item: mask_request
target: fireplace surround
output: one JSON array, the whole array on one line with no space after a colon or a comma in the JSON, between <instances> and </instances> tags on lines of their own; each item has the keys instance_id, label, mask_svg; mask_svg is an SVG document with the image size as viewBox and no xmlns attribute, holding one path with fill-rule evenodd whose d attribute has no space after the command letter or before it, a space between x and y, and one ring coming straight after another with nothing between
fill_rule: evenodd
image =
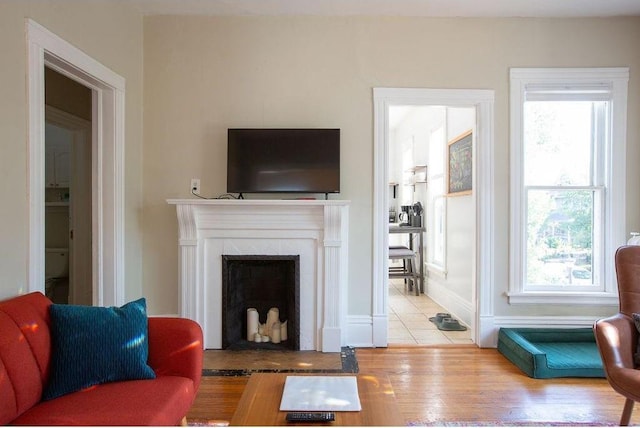
<instances>
[{"instance_id":1,"label":"fireplace surround","mask_svg":"<svg viewBox=\"0 0 640 428\"><path fill-rule=\"evenodd\" d=\"M211 200L169 199L168 204L176 206L178 225L179 263L179 301L180 315L197 321L203 328L205 349L222 349L222 255L297 255L300 261L299 334L299 350L316 350L326 352L340 352L341 346L346 345L346 323L348 263L348 216L349 200L239 200L217 199Z\"/></svg>"}]
</instances>

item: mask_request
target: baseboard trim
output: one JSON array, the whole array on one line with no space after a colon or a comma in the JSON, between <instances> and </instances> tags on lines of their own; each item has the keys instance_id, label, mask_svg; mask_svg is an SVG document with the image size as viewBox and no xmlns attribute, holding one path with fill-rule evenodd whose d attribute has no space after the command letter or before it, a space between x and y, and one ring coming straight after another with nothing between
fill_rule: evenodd
<instances>
[{"instance_id":1,"label":"baseboard trim","mask_svg":"<svg viewBox=\"0 0 640 428\"><path fill-rule=\"evenodd\" d=\"M591 328L594 322L602 316L546 316L542 317L538 316L495 316L491 317L481 318L484 333L483 336L484 340L481 347L497 347L498 331L502 328L537 328L541 327L552 328Z\"/></svg>"},{"instance_id":2,"label":"baseboard trim","mask_svg":"<svg viewBox=\"0 0 640 428\"><path fill-rule=\"evenodd\" d=\"M443 286L435 281L429 281L428 285L429 295L428 293L429 298L442 307L447 308L447 312L452 314L456 318L463 322L466 326L473 326L474 309L472 301L465 300L458 295L450 291L447 287Z\"/></svg>"},{"instance_id":3,"label":"baseboard trim","mask_svg":"<svg viewBox=\"0 0 640 428\"><path fill-rule=\"evenodd\" d=\"M347 346L356 347L374 347L373 330L374 317L367 315L351 315L347 317ZM388 317L384 316L383 318L388 321ZM381 317L375 317L379 319Z\"/></svg>"},{"instance_id":4,"label":"baseboard trim","mask_svg":"<svg viewBox=\"0 0 640 428\"><path fill-rule=\"evenodd\" d=\"M593 323L603 316L480 316L476 342L480 348L496 348L498 333L501 327L510 328L534 328L538 327L557 328L579 328L592 327ZM353 315L347 317L347 346L358 347L374 347L387 346L374 342L373 327L374 321L382 326L389 321L386 315L371 316L363 315Z\"/></svg>"}]
</instances>

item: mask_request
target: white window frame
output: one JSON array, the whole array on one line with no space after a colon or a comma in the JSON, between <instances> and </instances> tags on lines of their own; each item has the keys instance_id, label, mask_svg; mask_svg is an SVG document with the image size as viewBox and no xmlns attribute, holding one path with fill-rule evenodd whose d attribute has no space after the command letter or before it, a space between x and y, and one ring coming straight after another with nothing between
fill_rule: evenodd
<instances>
[{"instance_id":1,"label":"white window frame","mask_svg":"<svg viewBox=\"0 0 640 428\"><path fill-rule=\"evenodd\" d=\"M444 189L445 183L444 184L446 167L444 163L446 158L446 125L442 124L430 132L430 142L435 140L437 135L440 134L441 154L443 163L439 172L436 168L429 168L427 182L433 183L437 180L443 180L441 191L435 192L433 184L429 186L427 192L429 200L426 208L427 214L424 219L427 223L427 230L432 232L427 234L426 259L427 267L430 271L446 277L447 273L447 261L446 257L447 242L446 238L447 200ZM438 239L441 243L441 252L436 251L437 247L436 242ZM441 204L439 207L437 201Z\"/></svg>"},{"instance_id":2,"label":"white window frame","mask_svg":"<svg viewBox=\"0 0 640 428\"><path fill-rule=\"evenodd\" d=\"M615 250L626 242L625 222L626 214L625 194L626 182L626 159L627 98L629 71L626 67L610 68L511 68L510 73L510 120L511 132L510 139L511 161L510 167L511 203L510 234L510 279L508 295L510 304L570 304L597 305L617 303L617 287L614 263ZM527 90L533 88L537 90L548 89L551 93L555 90L595 91L601 96L606 96L610 104L609 131L608 142L603 149L603 166L604 204L602 225L604 234L601 284L591 290L582 289L557 291L528 289L525 283L525 258L526 205L524 186L523 109Z\"/></svg>"}]
</instances>

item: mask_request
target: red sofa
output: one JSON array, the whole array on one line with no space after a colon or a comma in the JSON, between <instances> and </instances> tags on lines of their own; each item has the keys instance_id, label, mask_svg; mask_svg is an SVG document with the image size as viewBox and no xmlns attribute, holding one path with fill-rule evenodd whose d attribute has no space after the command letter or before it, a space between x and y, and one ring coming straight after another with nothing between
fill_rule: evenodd
<instances>
[{"instance_id":1,"label":"red sofa","mask_svg":"<svg viewBox=\"0 0 640 428\"><path fill-rule=\"evenodd\" d=\"M52 302L41 293L31 293L0 302L0 425L117 425L121 426L142 425L180 425L193 402L200 383L203 356L202 343L202 330L198 324L188 319L149 317L148 322L149 363L156 375L156 379L113 382L103 384L47 401L40 400L48 378L52 351L51 347L49 307Z\"/></svg>"}]
</instances>

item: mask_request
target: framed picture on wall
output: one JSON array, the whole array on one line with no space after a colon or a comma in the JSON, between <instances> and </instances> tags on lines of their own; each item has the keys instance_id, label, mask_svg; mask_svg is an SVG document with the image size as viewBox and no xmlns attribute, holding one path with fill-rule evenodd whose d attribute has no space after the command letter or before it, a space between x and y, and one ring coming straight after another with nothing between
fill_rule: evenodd
<instances>
[{"instance_id":1,"label":"framed picture on wall","mask_svg":"<svg viewBox=\"0 0 640 428\"><path fill-rule=\"evenodd\" d=\"M451 196L459 196L472 194L472 129L452 139L448 144L447 156L448 174L447 194Z\"/></svg>"}]
</instances>

